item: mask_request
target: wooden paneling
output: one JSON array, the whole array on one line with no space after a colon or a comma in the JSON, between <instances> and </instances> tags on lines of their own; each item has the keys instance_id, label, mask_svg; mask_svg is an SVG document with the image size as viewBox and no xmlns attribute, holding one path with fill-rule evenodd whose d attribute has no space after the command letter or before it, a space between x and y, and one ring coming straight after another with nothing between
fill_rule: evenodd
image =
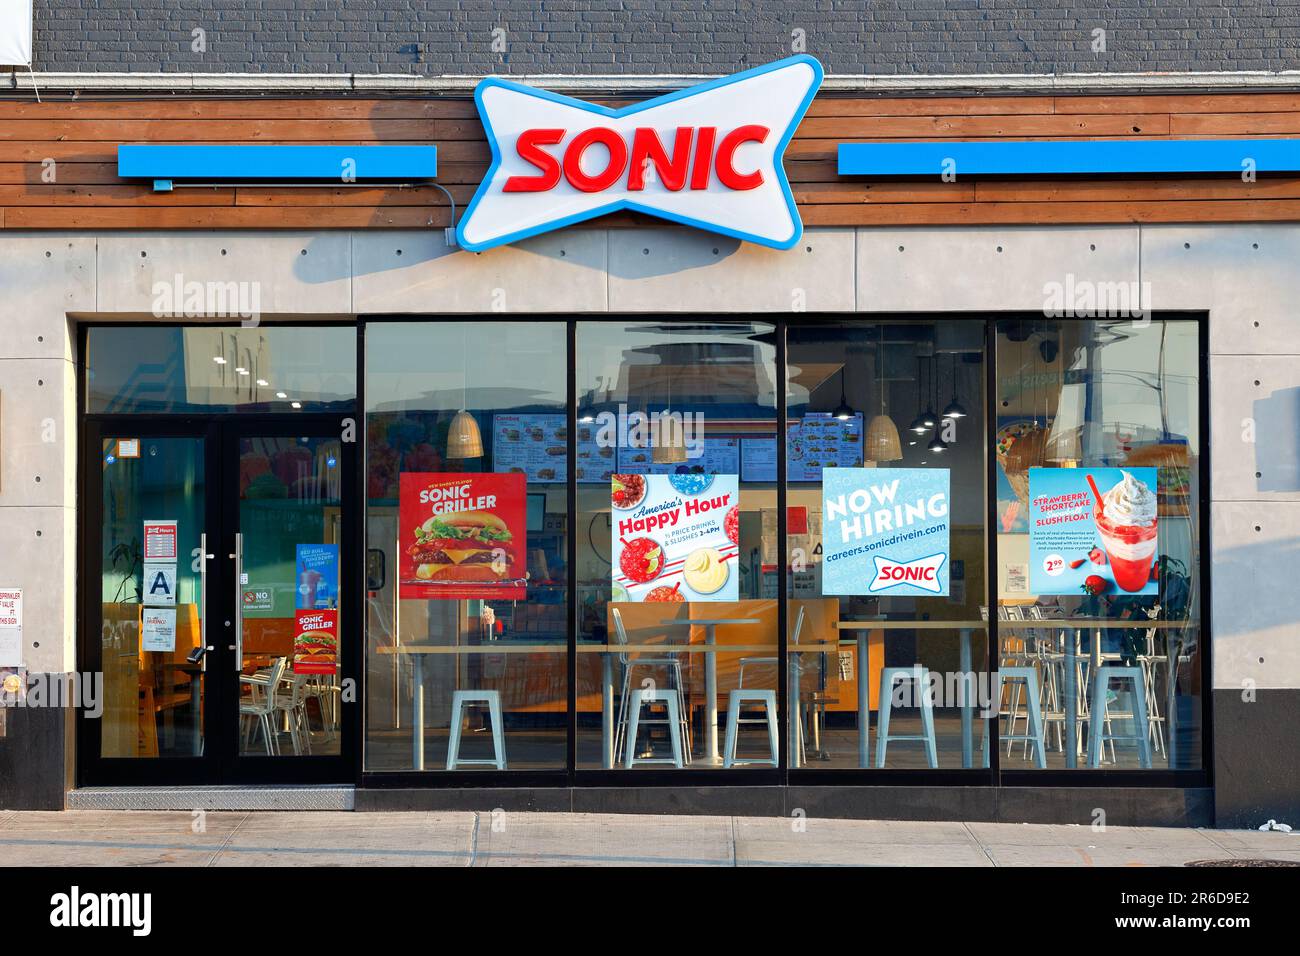
<instances>
[{"instance_id":1,"label":"wooden paneling","mask_svg":"<svg viewBox=\"0 0 1300 956\"><path fill-rule=\"evenodd\" d=\"M206 187L156 194L145 184L124 182L116 177L116 145L123 142L376 143L437 143L440 180L463 210L491 159L472 100L424 98L155 98L0 101L0 229L425 228L450 225L450 208L441 190L429 187ZM1114 96L845 96L827 92L815 100L787 152L786 169L805 224L831 226L966 223L1075 223L1275 221L1300 219L1300 177L1287 175L1244 184L1236 176L1107 180L872 180L838 176L835 150L840 142L1153 138L1300 137L1300 93L1221 93ZM622 213L599 222L614 227L655 221ZM630 101L602 98L610 106Z\"/></svg>"}]
</instances>

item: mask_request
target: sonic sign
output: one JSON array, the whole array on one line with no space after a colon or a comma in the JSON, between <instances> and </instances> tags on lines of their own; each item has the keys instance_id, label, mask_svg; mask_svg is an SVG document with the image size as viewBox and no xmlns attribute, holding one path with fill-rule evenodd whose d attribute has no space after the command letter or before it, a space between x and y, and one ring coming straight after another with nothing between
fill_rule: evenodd
<instances>
[{"instance_id":1,"label":"sonic sign","mask_svg":"<svg viewBox=\"0 0 1300 956\"><path fill-rule=\"evenodd\" d=\"M467 250L482 251L619 210L628 209L778 249L791 248L801 237L802 227L782 163L785 147L821 83L823 71L816 59L801 55L617 110L489 77L476 87L475 99L494 159L457 229L458 243Z\"/></svg>"}]
</instances>

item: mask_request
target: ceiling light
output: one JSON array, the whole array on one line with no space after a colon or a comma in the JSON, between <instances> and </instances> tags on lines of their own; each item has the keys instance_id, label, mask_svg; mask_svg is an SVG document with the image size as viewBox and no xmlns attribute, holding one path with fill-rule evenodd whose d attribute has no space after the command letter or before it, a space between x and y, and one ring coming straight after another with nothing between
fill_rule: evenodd
<instances>
[{"instance_id":1,"label":"ceiling light","mask_svg":"<svg viewBox=\"0 0 1300 956\"><path fill-rule=\"evenodd\" d=\"M269 386L269 382L267 380L258 378L255 383L260 387L265 387Z\"/></svg>"},{"instance_id":2,"label":"ceiling light","mask_svg":"<svg viewBox=\"0 0 1300 956\"><path fill-rule=\"evenodd\" d=\"M478 424L473 415L462 408L454 416L449 427L447 443L447 459L465 459L482 457L484 453L481 432Z\"/></svg>"},{"instance_id":3,"label":"ceiling light","mask_svg":"<svg viewBox=\"0 0 1300 956\"><path fill-rule=\"evenodd\" d=\"M301 409L302 406L300 402L296 401L291 402L291 407L295 409Z\"/></svg>"},{"instance_id":4,"label":"ceiling light","mask_svg":"<svg viewBox=\"0 0 1300 956\"><path fill-rule=\"evenodd\" d=\"M856 415L856 411L846 402L845 385L844 377L845 373L844 366L841 366L841 393L839 405L833 410L832 414L835 419L842 421L847 421L853 419Z\"/></svg>"},{"instance_id":5,"label":"ceiling light","mask_svg":"<svg viewBox=\"0 0 1300 956\"><path fill-rule=\"evenodd\" d=\"M276 397L280 399L287 399L287 393L280 391L276 391Z\"/></svg>"},{"instance_id":6,"label":"ceiling light","mask_svg":"<svg viewBox=\"0 0 1300 956\"><path fill-rule=\"evenodd\" d=\"M955 419L968 416L963 406L958 402L956 394L957 386L956 356L954 353L952 366L953 386L953 396L952 400L942 413L944 418Z\"/></svg>"},{"instance_id":7,"label":"ceiling light","mask_svg":"<svg viewBox=\"0 0 1300 956\"><path fill-rule=\"evenodd\" d=\"M214 363L221 365L226 364L226 359L222 356L214 356L213 359Z\"/></svg>"}]
</instances>

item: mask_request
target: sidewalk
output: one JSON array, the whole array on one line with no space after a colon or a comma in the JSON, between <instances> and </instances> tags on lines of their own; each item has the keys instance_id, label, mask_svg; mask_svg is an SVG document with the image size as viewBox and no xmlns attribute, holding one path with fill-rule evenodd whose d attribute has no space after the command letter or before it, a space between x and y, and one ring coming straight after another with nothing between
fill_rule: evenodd
<instances>
[{"instance_id":1,"label":"sidewalk","mask_svg":"<svg viewBox=\"0 0 1300 956\"><path fill-rule=\"evenodd\" d=\"M1179 866L1195 860L1268 859L1300 863L1300 835L1274 832L1113 827L1099 833L1090 827L938 822L894 822L809 819L800 833L790 820L765 818L507 813L208 812L200 818L181 811L70 811L62 813L0 811L0 865L208 866L425 865L468 866L572 865L1069 866Z\"/></svg>"}]
</instances>

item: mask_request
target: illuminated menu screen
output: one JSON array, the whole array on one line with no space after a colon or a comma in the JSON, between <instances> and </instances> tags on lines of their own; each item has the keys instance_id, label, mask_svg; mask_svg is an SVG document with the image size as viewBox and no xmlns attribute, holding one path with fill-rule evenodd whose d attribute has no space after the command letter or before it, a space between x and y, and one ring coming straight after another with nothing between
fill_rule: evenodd
<instances>
[{"instance_id":1,"label":"illuminated menu screen","mask_svg":"<svg viewBox=\"0 0 1300 956\"><path fill-rule=\"evenodd\" d=\"M733 437L705 438L701 452L698 456L675 463L653 463L651 449L633 448L619 448L618 459L620 473L635 474L686 474L693 473L719 475L736 475L739 471L742 438Z\"/></svg>"},{"instance_id":2,"label":"illuminated menu screen","mask_svg":"<svg viewBox=\"0 0 1300 956\"><path fill-rule=\"evenodd\" d=\"M860 413L847 420L836 419L828 413L809 414L786 430L787 480L791 482L818 482L822 480L822 470L827 467L860 467L863 463L863 418ZM743 439L740 471L743 482L776 482L776 438Z\"/></svg>"},{"instance_id":3,"label":"illuminated menu screen","mask_svg":"<svg viewBox=\"0 0 1300 956\"><path fill-rule=\"evenodd\" d=\"M493 417L493 470L502 473L515 472L525 474L529 482L562 482L567 480L566 456L567 452L567 420L564 414L498 414ZM599 448L595 442L595 425L578 425L576 481L581 482L607 482L614 471L614 448Z\"/></svg>"}]
</instances>

